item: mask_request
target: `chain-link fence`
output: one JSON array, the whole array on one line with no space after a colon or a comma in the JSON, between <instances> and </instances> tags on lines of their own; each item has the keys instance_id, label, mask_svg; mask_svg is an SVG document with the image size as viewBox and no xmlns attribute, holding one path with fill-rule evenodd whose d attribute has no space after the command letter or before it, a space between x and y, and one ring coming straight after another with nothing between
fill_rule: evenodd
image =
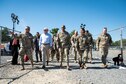
<instances>
[{"instance_id":1,"label":"chain-link fence","mask_svg":"<svg viewBox=\"0 0 126 84\"><path fill-rule=\"evenodd\" d=\"M111 60L113 57L117 57L119 55L117 54L122 54L123 60L124 58L124 63L126 63L126 32L125 34L126 30L126 26L122 26L124 27L117 28L110 30L108 27L108 32L111 36L112 38L112 42L113 40L111 47L110 45L108 56L107 55L108 59L110 56ZM94 34L93 36L95 39L96 40L100 34L101 33L97 34ZM97 54L94 54L98 56L100 54L95 53ZM99 58L100 57L102 56L99 56Z\"/></svg>"}]
</instances>

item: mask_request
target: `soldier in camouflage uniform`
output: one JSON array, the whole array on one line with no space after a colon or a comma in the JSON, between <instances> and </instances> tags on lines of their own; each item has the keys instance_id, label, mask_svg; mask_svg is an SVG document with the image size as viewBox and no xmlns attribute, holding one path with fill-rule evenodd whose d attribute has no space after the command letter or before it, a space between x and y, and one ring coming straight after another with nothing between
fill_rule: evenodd
<instances>
[{"instance_id":1,"label":"soldier in camouflage uniform","mask_svg":"<svg viewBox=\"0 0 126 84\"><path fill-rule=\"evenodd\" d=\"M75 31L73 36L71 38L72 49L73 48L72 50L74 51L74 59L77 64L78 57L77 59L77 56L78 48L77 47L77 43L78 33L79 32Z\"/></svg>"},{"instance_id":2,"label":"soldier in camouflage uniform","mask_svg":"<svg viewBox=\"0 0 126 84\"><path fill-rule=\"evenodd\" d=\"M59 63L59 58L60 60L59 55L59 39L58 34L57 34L53 36L53 47L51 51L51 56L53 61L54 57L55 54L56 56L56 58Z\"/></svg>"},{"instance_id":3,"label":"soldier in camouflage uniform","mask_svg":"<svg viewBox=\"0 0 126 84\"><path fill-rule=\"evenodd\" d=\"M25 30L25 34L21 34L20 36L21 44L22 44L20 50L19 49L19 54L21 57L22 66L22 70L26 69L24 67L24 55L27 55L31 61L32 68L33 66L33 58L32 53L34 49L33 37L31 33L30 32L30 28L28 25Z\"/></svg>"},{"instance_id":4,"label":"soldier in camouflage uniform","mask_svg":"<svg viewBox=\"0 0 126 84\"><path fill-rule=\"evenodd\" d=\"M90 34L88 30L87 31L86 29L85 34L88 38L88 48L89 46L88 56L89 56L90 53L90 57L88 57L90 59L90 63L92 63L92 52L93 44L94 44L92 35Z\"/></svg>"},{"instance_id":5,"label":"soldier in camouflage uniform","mask_svg":"<svg viewBox=\"0 0 126 84\"><path fill-rule=\"evenodd\" d=\"M85 29L83 28L81 28L80 32L80 36L78 36L78 40L79 52L80 58L79 56L79 61L80 69L86 68L85 69L87 68L86 64L85 64L87 60L88 48L88 38L85 34Z\"/></svg>"},{"instance_id":6,"label":"soldier in camouflage uniform","mask_svg":"<svg viewBox=\"0 0 126 84\"><path fill-rule=\"evenodd\" d=\"M70 70L69 63L69 58L68 54L69 56L70 43L70 36L68 32L66 31L65 30L66 26L65 28L65 25L62 26L62 31L57 35L59 35L60 43L59 51L60 55L61 62L60 66L62 67L63 58L65 58L63 56L65 55L66 56L67 64L67 69Z\"/></svg>"},{"instance_id":7,"label":"soldier in camouflage uniform","mask_svg":"<svg viewBox=\"0 0 126 84\"><path fill-rule=\"evenodd\" d=\"M54 59L55 53L55 46L54 39L55 35L53 35L52 40L52 50L51 48L49 55L50 53L51 61L55 60Z\"/></svg>"},{"instance_id":8,"label":"soldier in camouflage uniform","mask_svg":"<svg viewBox=\"0 0 126 84\"><path fill-rule=\"evenodd\" d=\"M112 38L111 38L110 34L107 33L107 29L106 26L103 30L102 34L98 37L97 42L97 48L99 51L99 48L102 56L101 58L103 65L104 68L107 68L106 60L108 53L108 49L112 42Z\"/></svg>"}]
</instances>

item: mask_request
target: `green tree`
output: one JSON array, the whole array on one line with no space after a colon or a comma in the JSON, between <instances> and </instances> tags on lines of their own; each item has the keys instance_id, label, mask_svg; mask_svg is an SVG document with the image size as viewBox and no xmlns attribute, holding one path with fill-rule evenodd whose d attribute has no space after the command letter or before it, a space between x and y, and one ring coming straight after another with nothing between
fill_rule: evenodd
<instances>
[{"instance_id":1,"label":"green tree","mask_svg":"<svg viewBox=\"0 0 126 84\"><path fill-rule=\"evenodd\" d=\"M9 42L11 39L10 35L9 37L9 32L8 28L4 28L2 31L2 42Z\"/></svg>"},{"instance_id":2,"label":"green tree","mask_svg":"<svg viewBox=\"0 0 126 84\"><path fill-rule=\"evenodd\" d=\"M119 46L120 45L120 41L118 40L119 41L112 42L112 46Z\"/></svg>"},{"instance_id":3,"label":"green tree","mask_svg":"<svg viewBox=\"0 0 126 84\"><path fill-rule=\"evenodd\" d=\"M126 39L123 39L123 45L126 46Z\"/></svg>"},{"instance_id":4,"label":"green tree","mask_svg":"<svg viewBox=\"0 0 126 84\"><path fill-rule=\"evenodd\" d=\"M112 46L120 46L120 40L118 40L114 42L113 41ZM126 46L126 39L123 39L122 42L123 42L123 46Z\"/></svg>"},{"instance_id":5,"label":"green tree","mask_svg":"<svg viewBox=\"0 0 126 84\"><path fill-rule=\"evenodd\" d=\"M74 34L75 30L73 30L70 34L71 38L73 34Z\"/></svg>"},{"instance_id":6,"label":"green tree","mask_svg":"<svg viewBox=\"0 0 126 84\"><path fill-rule=\"evenodd\" d=\"M50 32L51 34L55 36L58 32L59 28L53 28Z\"/></svg>"}]
</instances>

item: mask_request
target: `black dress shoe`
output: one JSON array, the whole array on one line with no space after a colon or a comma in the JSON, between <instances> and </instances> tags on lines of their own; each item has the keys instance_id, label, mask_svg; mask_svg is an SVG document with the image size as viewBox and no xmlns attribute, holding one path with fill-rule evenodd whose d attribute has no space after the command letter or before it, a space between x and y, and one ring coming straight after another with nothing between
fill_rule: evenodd
<instances>
[{"instance_id":1,"label":"black dress shoe","mask_svg":"<svg viewBox=\"0 0 126 84\"><path fill-rule=\"evenodd\" d=\"M50 61L47 61L47 67L49 62Z\"/></svg>"},{"instance_id":2,"label":"black dress shoe","mask_svg":"<svg viewBox=\"0 0 126 84\"><path fill-rule=\"evenodd\" d=\"M42 66L42 69L45 69L45 66Z\"/></svg>"},{"instance_id":3,"label":"black dress shoe","mask_svg":"<svg viewBox=\"0 0 126 84\"><path fill-rule=\"evenodd\" d=\"M38 61L35 62L38 63Z\"/></svg>"},{"instance_id":4,"label":"black dress shoe","mask_svg":"<svg viewBox=\"0 0 126 84\"><path fill-rule=\"evenodd\" d=\"M72 69L69 67L67 67L67 70L71 71Z\"/></svg>"}]
</instances>

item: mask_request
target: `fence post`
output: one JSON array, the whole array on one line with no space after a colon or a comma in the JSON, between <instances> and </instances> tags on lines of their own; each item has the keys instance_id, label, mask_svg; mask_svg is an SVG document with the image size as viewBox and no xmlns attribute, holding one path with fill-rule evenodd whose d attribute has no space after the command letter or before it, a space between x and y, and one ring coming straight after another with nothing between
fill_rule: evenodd
<instances>
[{"instance_id":1,"label":"fence post","mask_svg":"<svg viewBox=\"0 0 126 84\"><path fill-rule=\"evenodd\" d=\"M0 25L0 65L1 63L1 46L2 34L2 27Z\"/></svg>"},{"instance_id":2,"label":"fence post","mask_svg":"<svg viewBox=\"0 0 126 84\"><path fill-rule=\"evenodd\" d=\"M122 60L123 58L123 44L122 40L123 40L122 36L122 32L123 28L119 29L121 30L121 35L120 33L121 38L120 43L121 55ZM122 61L121 65L125 64L123 63Z\"/></svg>"}]
</instances>

